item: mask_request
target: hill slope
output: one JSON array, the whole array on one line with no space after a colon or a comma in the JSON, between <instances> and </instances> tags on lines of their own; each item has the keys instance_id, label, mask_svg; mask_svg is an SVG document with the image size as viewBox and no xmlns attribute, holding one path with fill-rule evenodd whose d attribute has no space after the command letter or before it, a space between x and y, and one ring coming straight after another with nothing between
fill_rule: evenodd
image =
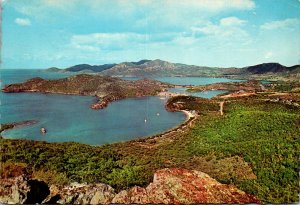
<instances>
[{"instance_id":1,"label":"hill slope","mask_svg":"<svg viewBox=\"0 0 300 205\"><path fill-rule=\"evenodd\" d=\"M265 64L260 64L252 66L251 66L244 68L246 72L248 72L252 74L257 74L274 73L278 73L287 72L289 71L288 67L282 65L278 63L263 63Z\"/></svg>"}]
</instances>

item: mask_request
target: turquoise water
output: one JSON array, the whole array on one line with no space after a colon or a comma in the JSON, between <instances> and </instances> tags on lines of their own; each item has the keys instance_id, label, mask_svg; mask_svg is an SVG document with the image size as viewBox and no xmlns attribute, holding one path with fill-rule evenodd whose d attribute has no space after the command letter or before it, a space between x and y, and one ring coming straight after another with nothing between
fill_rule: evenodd
<instances>
[{"instance_id":1,"label":"turquoise water","mask_svg":"<svg viewBox=\"0 0 300 205\"><path fill-rule=\"evenodd\" d=\"M157 133L162 132L179 124L185 119L184 113L177 112L175 113L167 112L164 107L165 101L155 97L147 97L143 98L127 99L111 103L107 108L100 110L95 110L88 108L93 101L93 97L66 96L51 94L38 94L20 93L18 94L5 94L0 111L2 115L1 123L29 120L37 120L39 123L29 126L25 126L15 129L9 130L3 133L4 138L20 138L53 142L75 141L87 144L97 145L102 144L128 140ZM47 134L41 134L40 130L44 126L47 130ZM156 113L160 113L159 117Z\"/></svg>"},{"instance_id":2,"label":"turquoise water","mask_svg":"<svg viewBox=\"0 0 300 205\"><path fill-rule=\"evenodd\" d=\"M231 79L225 78L217 78L199 77L158 77L154 79L161 81L177 85L204 85L216 83L227 82L241 82L242 80Z\"/></svg>"},{"instance_id":3,"label":"turquoise water","mask_svg":"<svg viewBox=\"0 0 300 205\"><path fill-rule=\"evenodd\" d=\"M55 79L64 78L73 75L77 74L75 73L65 73L51 72L47 72L43 70L29 69L0 69L0 73L1 85L2 88L5 84L19 83L23 82L26 80L36 77L40 77L46 79Z\"/></svg>"},{"instance_id":4,"label":"turquoise water","mask_svg":"<svg viewBox=\"0 0 300 205\"><path fill-rule=\"evenodd\" d=\"M180 112L171 113L166 111L164 107L167 99L161 99L157 97L148 97L127 99L111 103L108 107L102 110L93 110L88 107L97 99L92 97L33 93L4 93L0 92L0 98L1 102L0 111L1 114L0 123L8 123L34 120L38 123L28 126L21 126L15 129L9 130L2 133L4 137L13 139L17 138L47 141L50 142L58 142L73 141L87 144L96 145L129 140L162 132L176 126L185 120L184 114ZM7 84L24 82L24 81L34 77L41 77L47 79L54 79L66 77L75 73L65 73L47 72L40 70L0 70L1 87ZM157 78L160 80L171 83L180 84L206 84L216 82L233 81L228 79L192 78ZM41 134L40 130L44 126L47 130L47 134ZM210 98L217 93L211 93Z\"/></svg>"},{"instance_id":5,"label":"turquoise water","mask_svg":"<svg viewBox=\"0 0 300 205\"><path fill-rule=\"evenodd\" d=\"M218 78L200 77L154 77L154 79L164 82L173 84L178 85L204 85L216 83L229 82L240 82L244 80L231 79L225 78ZM142 78L132 77L124 77L121 79L130 80L137 80Z\"/></svg>"},{"instance_id":6,"label":"turquoise water","mask_svg":"<svg viewBox=\"0 0 300 205\"><path fill-rule=\"evenodd\" d=\"M189 95L199 97L205 98L209 99L217 95L227 92L226 90L215 90L199 92L188 92L187 93L186 88L172 88L168 90L171 92L172 92L176 93Z\"/></svg>"},{"instance_id":7,"label":"turquoise water","mask_svg":"<svg viewBox=\"0 0 300 205\"><path fill-rule=\"evenodd\" d=\"M24 126L14 129L5 131L2 135L6 138L17 138L47 141L50 142L58 142L73 141L87 144L96 145L129 140L151 135L167 130L181 123L185 120L184 114L180 112L171 113L166 111L164 107L166 99L161 99L157 97L148 97L127 99L111 103L108 107L102 110L93 110L88 107L94 102L95 98L91 97L50 94L28 93L1 93L0 94L1 103L0 110L1 115L0 122L5 123L18 122L28 120L35 120L39 122L29 126ZM71 74L43 72L35 70L0 70L2 85L19 82L38 76L49 79L65 77ZM44 126L47 130L47 134L41 134L39 130Z\"/></svg>"}]
</instances>

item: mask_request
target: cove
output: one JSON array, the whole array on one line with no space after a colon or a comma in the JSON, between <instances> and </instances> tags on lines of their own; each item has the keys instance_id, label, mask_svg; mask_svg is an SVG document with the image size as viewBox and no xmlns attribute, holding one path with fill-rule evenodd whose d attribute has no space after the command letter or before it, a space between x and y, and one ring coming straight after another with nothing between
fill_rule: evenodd
<instances>
[{"instance_id":1,"label":"cove","mask_svg":"<svg viewBox=\"0 0 300 205\"><path fill-rule=\"evenodd\" d=\"M51 142L70 142L70 141L93 145L99 145L103 144L130 140L152 135L165 131L178 125L184 121L186 117L182 112L167 112L164 107L166 100L155 97L134 98L117 101L110 104L107 108L100 110L93 110L89 108L94 99L93 97L61 95L53 94L36 94L26 93L10 94L0 93L4 99L0 111L2 115L1 123L5 123L28 120L36 120L38 123L28 126L19 127L2 133L5 138L14 139L26 139ZM43 134L39 131L43 127L47 128L47 133Z\"/></svg>"}]
</instances>

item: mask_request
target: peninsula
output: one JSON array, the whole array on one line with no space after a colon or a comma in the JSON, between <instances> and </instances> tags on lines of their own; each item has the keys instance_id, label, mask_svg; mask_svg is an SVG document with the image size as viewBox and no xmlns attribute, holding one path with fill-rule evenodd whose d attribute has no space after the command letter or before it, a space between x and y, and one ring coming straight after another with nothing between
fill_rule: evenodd
<instances>
[{"instance_id":1,"label":"peninsula","mask_svg":"<svg viewBox=\"0 0 300 205\"><path fill-rule=\"evenodd\" d=\"M66 94L73 95L96 96L99 100L90 107L96 109L102 109L108 106L109 103L118 100L133 97L153 96L158 94L160 92L165 91L169 88L174 87L170 84L164 83L159 81L147 79L143 79L135 81L123 80L119 78L97 75L80 74L78 75L66 78L54 80L47 80L37 77L38 78L33 78L23 83L7 85L1 90L6 93L27 92L40 92L45 93Z\"/></svg>"}]
</instances>

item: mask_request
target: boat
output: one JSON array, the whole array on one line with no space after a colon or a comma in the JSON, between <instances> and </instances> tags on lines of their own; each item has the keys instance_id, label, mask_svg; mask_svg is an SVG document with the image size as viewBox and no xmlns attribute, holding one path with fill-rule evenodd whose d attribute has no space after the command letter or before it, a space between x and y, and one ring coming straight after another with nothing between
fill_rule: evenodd
<instances>
[{"instance_id":1,"label":"boat","mask_svg":"<svg viewBox=\"0 0 300 205\"><path fill-rule=\"evenodd\" d=\"M47 131L43 126L40 130L41 132L41 133L45 134Z\"/></svg>"}]
</instances>

